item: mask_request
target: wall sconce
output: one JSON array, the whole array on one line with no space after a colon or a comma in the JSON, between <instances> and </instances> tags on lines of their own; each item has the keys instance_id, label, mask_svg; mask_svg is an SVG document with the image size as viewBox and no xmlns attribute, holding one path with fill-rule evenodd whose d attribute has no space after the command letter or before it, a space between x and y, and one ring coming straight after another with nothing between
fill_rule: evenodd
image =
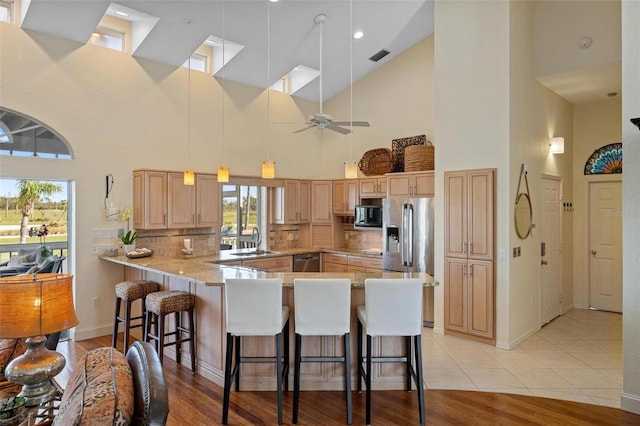
<instances>
[{"instance_id":1,"label":"wall sconce","mask_svg":"<svg viewBox=\"0 0 640 426\"><path fill-rule=\"evenodd\" d=\"M195 175L194 171L189 170L185 170L187 171L184 171L183 180L184 185L194 185L195 183Z\"/></svg>"},{"instance_id":2,"label":"wall sconce","mask_svg":"<svg viewBox=\"0 0 640 426\"><path fill-rule=\"evenodd\" d=\"M345 165L345 178L348 179L356 179L357 177L357 165L355 161L348 161L344 163Z\"/></svg>"},{"instance_id":3,"label":"wall sconce","mask_svg":"<svg viewBox=\"0 0 640 426\"><path fill-rule=\"evenodd\" d=\"M275 177L275 162L271 160L264 160L262 163L262 178L267 179L274 179Z\"/></svg>"},{"instance_id":4,"label":"wall sconce","mask_svg":"<svg viewBox=\"0 0 640 426\"><path fill-rule=\"evenodd\" d=\"M220 182L229 182L229 168L225 166L219 166L217 170L217 181Z\"/></svg>"},{"instance_id":5,"label":"wall sconce","mask_svg":"<svg viewBox=\"0 0 640 426\"><path fill-rule=\"evenodd\" d=\"M564 152L564 137L554 137L550 139L549 148L549 152L553 154L563 154Z\"/></svg>"}]
</instances>

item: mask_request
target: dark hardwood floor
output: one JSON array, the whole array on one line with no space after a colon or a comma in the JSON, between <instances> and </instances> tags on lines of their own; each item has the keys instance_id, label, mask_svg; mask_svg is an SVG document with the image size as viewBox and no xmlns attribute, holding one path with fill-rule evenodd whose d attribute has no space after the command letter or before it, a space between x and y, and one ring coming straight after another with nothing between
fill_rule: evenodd
<instances>
[{"instance_id":1,"label":"dark hardwood floor","mask_svg":"<svg viewBox=\"0 0 640 426\"><path fill-rule=\"evenodd\" d=\"M510 394L469 391L437 390L425 390L427 425L640 425L640 416L617 409L588 404ZM168 424L184 426L221 424L222 388L170 360L165 357L164 370L169 393L170 409ZM277 425L276 392L232 392L229 419L230 425ZM346 424L344 393L336 391L301 392L298 425L335 425ZM385 425L399 425L418 424L417 393L401 391L373 391L372 424ZM87 351L97 347L111 345L111 335L98 338L75 342L60 342L58 349L67 359L65 370L57 377L64 384L77 360ZM364 425L365 395L353 391L353 425ZM284 424L291 424L293 393L289 392L284 395Z\"/></svg>"}]
</instances>

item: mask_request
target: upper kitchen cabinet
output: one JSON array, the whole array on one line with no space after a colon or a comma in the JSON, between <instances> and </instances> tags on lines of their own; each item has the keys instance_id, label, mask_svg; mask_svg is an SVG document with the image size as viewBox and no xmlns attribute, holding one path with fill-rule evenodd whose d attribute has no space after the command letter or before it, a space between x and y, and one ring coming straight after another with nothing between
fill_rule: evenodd
<instances>
[{"instance_id":1,"label":"upper kitchen cabinet","mask_svg":"<svg viewBox=\"0 0 640 426\"><path fill-rule=\"evenodd\" d=\"M360 198L383 198L387 196L387 176L381 177L363 178L359 180L359 192Z\"/></svg>"},{"instance_id":2,"label":"upper kitchen cabinet","mask_svg":"<svg viewBox=\"0 0 640 426\"><path fill-rule=\"evenodd\" d=\"M332 201L333 203L332 194L332 181L311 181L311 223L316 224L332 224Z\"/></svg>"},{"instance_id":3,"label":"upper kitchen cabinet","mask_svg":"<svg viewBox=\"0 0 640 426\"><path fill-rule=\"evenodd\" d=\"M205 174L196 174L196 227L214 227L220 225L220 186L217 180L217 175Z\"/></svg>"},{"instance_id":4,"label":"upper kitchen cabinet","mask_svg":"<svg viewBox=\"0 0 640 426\"><path fill-rule=\"evenodd\" d=\"M135 229L167 229L167 172L157 171L139 171L133 171L133 225Z\"/></svg>"},{"instance_id":5,"label":"upper kitchen cabinet","mask_svg":"<svg viewBox=\"0 0 640 426\"><path fill-rule=\"evenodd\" d=\"M359 184L358 180L352 179L344 180L333 181L333 212L337 215L354 215L355 206L359 200Z\"/></svg>"},{"instance_id":6,"label":"upper kitchen cabinet","mask_svg":"<svg viewBox=\"0 0 640 426\"><path fill-rule=\"evenodd\" d=\"M280 224L300 224L309 222L310 214L310 182L301 180L285 180L283 187L272 188L272 222Z\"/></svg>"},{"instance_id":7,"label":"upper kitchen cabinet","mask_svg":"<svg viewBox=\"0 0 640 426\"><path fill-rule=\"evenodd\" d=\"M493 260L494 222L494 169L489 169L449 172L444 173L445 185L445 257L470 258L481 260Z\"/></svg>"},{"instance_id":8,"label":"upper kitchen cabinet","mask_svg":"<svg viewBox=\"0 0 640 426\"><path fill-rule=\"evenodd\" d=\"M387 196L392 197L434 197L434 171L427 171L425 172L412 172L396 173L387 175L388 186L387 189Z\"/></svg>"},{"instance_id":9,"label":"upper kitchen cabinet","mask_svg":"<svg viewBox=\"0 0 640 426\"><path fill-rule=\"evenodd\" d=\"M136 170L133 174L133 193L134 227L141 230L210 227L219 225L219 187L215 175L197 174L195 185L183 185L183 172L172 172L141 170Z\"/></svg>"}]
</instances>

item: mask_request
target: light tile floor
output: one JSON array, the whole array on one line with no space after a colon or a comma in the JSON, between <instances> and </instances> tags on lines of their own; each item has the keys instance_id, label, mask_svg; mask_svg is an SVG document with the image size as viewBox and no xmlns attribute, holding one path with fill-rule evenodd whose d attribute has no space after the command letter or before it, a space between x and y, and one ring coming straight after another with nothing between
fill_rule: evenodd
<instances>
[{"instance_id":1,"label":"light tile floor","mask_svg":"<svg viewBox=\"0 0 640 426\"><path fill-rule=\"evenodd\" d=\"M426 384L428 389L455 389L513 393L554 398L594 404L619 408L622 388L622 315L608 312L575 309L557 318L513 349L506 350L449 336L433 333L432 329L425 329L423 336L423 364Z\"/></svg>"}]
</instances>

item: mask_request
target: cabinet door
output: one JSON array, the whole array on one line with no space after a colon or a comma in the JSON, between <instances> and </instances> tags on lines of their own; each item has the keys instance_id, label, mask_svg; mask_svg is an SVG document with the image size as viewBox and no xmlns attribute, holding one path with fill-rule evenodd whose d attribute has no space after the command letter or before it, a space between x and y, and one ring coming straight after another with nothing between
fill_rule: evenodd
<instances>
[{"instance_id":1,"label":"cabinet door","mask_svg":"<svg viewBox=\"0 0 640 426\"><path fill-rule=\"evenodd\" d=\"M466 274L467 266L467 261L463 259L445 257L444 284L444 328L448 330L466 333L467 329L467 278Z\"/></svg>"},{"instance_id":2,"label":"cabinet door","mask_svg":"<svg viewBox=\"0 0 640 426\"><path fill-rule=\"evenodd\" d=\"M378 196L383 198L387 196L387 177L380 177L382 178L378 178Z\"/></svg>"},{"instance_id":3,"label":"cabinet door","mask_svg":"<svg viewBox=\"0 0 640 426\"><path fill-rule=\"evenodd\" d=\"M197 208L196 227L212 227L220 225L220 194L219 185L216 175L200 174L196 174L196 204Z\"/></svg>"},{"instance_id":4,"label":"cabinet door","mask_svg":"<svg viewBox=\"0 0 640 426\"><path fill-rule=\"evenodd\" d=\"M494 222L493 201L494 197L493 192L494 187L492 170L468 171L468 189L469 193L467 201L467 229L468 255L470 258L487 260L493 259L493 220Z\"/></svg>"},{"instance_id":5,"label":"cabinet door","mask_svg":"<svg viewBox=\"0 0 640 426\"><path fill-rule=\"evenodd\" d=\"M167 183L168 187L168 228L186 228L195 226L195 212L196 206L195 185L184 185L184 180L183 173L168 173L168 179Z\"/></svg>"},{"instance_id":6,"label":"cabinet door","mask_svg":"<svg viewBox=\"0 0 640 426\"><path fill-rule=\"evenodd\" d=\"M134 225L138 229L167 229L167 172L145 171L139 171L134 173ZM136 205L141 205L139 217L135 210ZM135 193L136 189L141 187L141 193Z\"/></svg>"},{"instance_id":7,"label":"cabinet door","mask_svg":"<svg viewBox=\"0 0 640 426\"><path fill-rule=\"evenodd\" d=\"M398 176L388 176L387 180L388 188L387 193L389 197L409 197L410 193L411 179L409 175L402 174Z\"/></svg>"},{"instance_id":8,"label":"cabinet door","mask_svg":"<svg viewBox=\"0 0 640 426\"><path fill-rule=\"evenodd\" d=\"M297 199L298 185L298 181L288 180L284 182L283 197L282 204L283 202L284 219L284 223L292 224L293 223L298 223L298 204Z\"/></svg>"},{"instance_id":9,"label":"cabinet door","mask_svg":"<svg viewBox=\"0 0 640 426\"><path fill-rule=\"evenodd\" d=\"M310 181L299 181L298 184L297 196L298 210L298 223L309 223L310 219Z\"/></svg>"},{"instance_id":10,"label":"cabinet door","mask_svg":"<svg viewBox=\"0 0 640 426\"><path fill-rule=\"evenodd\" d=\"M346 204L347 208L344 214L354 215L355 206L359 203L359 189L357 180L347 180L346 183Z\"/></svg>"},{"instance_id":11,"label":"cabinet door","mask_svg":"<svg viewBox=\"0 0 640 426\"><path fill-rule=\"evenodd\" d=\"M343 214L347 210L346 206L345 201L348 197L348 189L345 181L333 181L333 208L335 214Z\"/></svg>"},{"instance_id":12,"label":"cabinet door","mask_svg":"<svg viewBox=\"0 0 640 426\"><path fill-rule=\"evenodd\" d=\"M333 202L332 195L332 183L329 181L313 181L311 184L311 224L328 224L332 223L332 206Z\"/></svg>"},{"instance_id":13,"label":"cabinet door","mask_svg":"<svg viewBox=\"0 0 640 426\"><path fill-rule=\"evenodd\" d=\"M481 261L469 260L467 271L467 279L468 283L467 290L467 333L477 336L490 339L494 339L494 295L493 272L493 263L490 261Z\"/></svg>"},{"instance_id":14,"label":"cabinet door","mask_svg":"<svg viewBox=\"0 0 640 426\"><path fill-rule=\"evenodd\" d=\"M413 185L415 197L434 197L434 173L432 172L427 173L414 175L414 185Z\"/></svg>"},{"instance_id":15,"label":"cabinet door","mask_svg":"<svg viewBox=\"0 0 640 426\"><path fill-rule=\"evenodd\" d=\"M359 190L361 198L371 198L378 197L378 178L364 178L359 180Z\"/></svg>"},{"instance_id":16,"label":"cabinet door","mask_svg":"<svg viewBox=\"0 0 640 426\"><path fill-rule=\"evenodd\" d=\"M467 242L466 238L467 232L467 172L445 172L444 178L445 190L445 224L445 256L450 257L467 258Z\"/></svg>"},{"instance_id":17,"label":"cabinet door","mask_svg":"<svg viewBox=\"0 0 640 426\"><path fill-rule=\"evenodd\" d=\"M324 266L324 272L348 272L348 268L350 268L346 265L337 264L331 263L325 263Z\"/></svg>"}]
</instances>

